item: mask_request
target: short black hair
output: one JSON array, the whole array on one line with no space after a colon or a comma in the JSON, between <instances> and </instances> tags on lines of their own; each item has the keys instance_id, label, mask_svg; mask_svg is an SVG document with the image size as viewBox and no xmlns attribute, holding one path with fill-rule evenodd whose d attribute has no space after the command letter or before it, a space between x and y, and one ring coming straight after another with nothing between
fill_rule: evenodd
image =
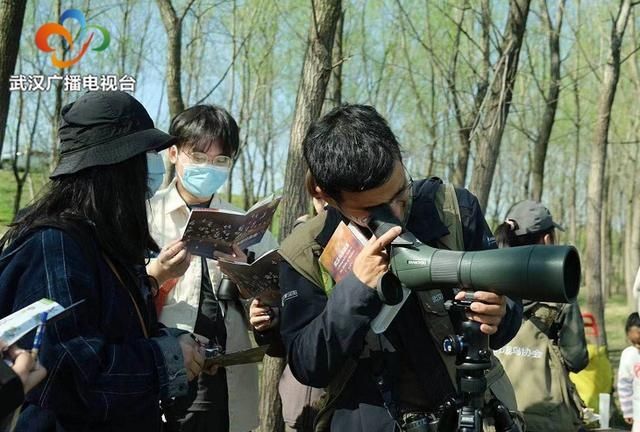
<instances>
[{"instance_id":1,"label":"short black hair","mask_svg":"<svg viewBox=\"0 0 640 432\"><path fill-rule=\"evenodd\" d=\"M235 120L228 111L221 107L216 105L205 104L191 107L175 116L171 123L169 130L170 134L179 138L176 144L179 149L185 147L196 151L207 152L213 140L217 138L221 139L223 146L223 154L233 158L237 153L239 146L239 129Z\"/></svg>"},{"instance_id":2,"label":"short black hair","mask_svg":"<svg viewBox=\"0 0 640 432\"><path fill-rule=\"evenodd\" d=\"M628 317L625 326L625 332L628 333L631 328L634 327L639 327L640 329L640 317L638 313L639 312L632 312Z\"/></svg>"},{"instance_id":3,"label":"short black hair","mask_svg":"<svg viewBox=\"0 0 640 432\"><path fill-rule=\"evenodd\" d=\"M356 192L368 190L381 186L388 180L393 172L395 161L401 161L400 145L385 119L371 106L350 104L345 104L334 109L310 126L303 142L303 153L315 182L326 194L339 201L341 191Z\"/></svg>"}]
</instances>

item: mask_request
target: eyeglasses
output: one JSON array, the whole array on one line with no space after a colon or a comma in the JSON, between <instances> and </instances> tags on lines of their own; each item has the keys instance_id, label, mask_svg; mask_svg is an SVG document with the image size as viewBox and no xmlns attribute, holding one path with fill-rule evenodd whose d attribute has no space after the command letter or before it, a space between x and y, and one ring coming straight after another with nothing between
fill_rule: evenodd
<instances>
[{"instance_id":1,"label":"eyeglasses","mask_svg":"<svg viewBox=\"0 0 640 432\"><path fill-rule=\"evenodd\" d=\"M414 182L406 167L403 167L405 172L405 186L400 190L398 192L388 203L391 206L402 204L410 198L411 190L412 192L413 182Z\"/></svg>"},{"instance_id":2,"label":"eyeglasses","mask_svg":"<svg viewBox=\"0 0 640 432\"><path fill-rule=\"evenodd\" d=\"M217 167L230 168L232 164L233 160L229 156L223 155L219 155L209 159L208 155L202 152L184 152L194 164L199 165L210 164Z\"/></svg>"}]
</instances>

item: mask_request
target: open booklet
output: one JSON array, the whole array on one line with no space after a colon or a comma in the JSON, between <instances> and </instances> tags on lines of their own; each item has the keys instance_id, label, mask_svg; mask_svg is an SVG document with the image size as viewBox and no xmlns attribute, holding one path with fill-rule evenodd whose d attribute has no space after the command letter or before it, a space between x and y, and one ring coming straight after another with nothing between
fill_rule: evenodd
<instances>
[{"instance_id":1,"label":"open booklet","mask_svg":"<svg viewBox=\"0 0 640 432\"><path fill-rule=\"evenodd\" d=\"M216 355L218 356L205 359L205 368L214 365L225 367L236 365L261 362L269 346L269 345L258 346L258 347L232 353Z\"/></svg>"},{"instance_id":2,"label":"open booklet","mask_svg":"<svg viewBox=\"0 0 640 432\"><path fill-rule=\"evenodd\" d=\"M233 254L233 244L242 250L260 242L264 234L270 226L273 216L279 204L281 197L268 196L254 205L245 213L231 210L208 208L193 208L182 238L187 244L188 250L192 253L214 259L214 250L227 254Z\"/></svg>"},{"instance_id":3,"label":"open booklet","mask_svg":"<svg viewBox=\"0 0 640 432\"><path fill-rule=\"evenodd\" d=\"M232 281L236 284L240 293L243 298L248 299L257 297L260 298L261 302L271 306L278 304L280 300L279 279L279 272L278 265L283 259L279 252L275 249L266 253L250 264L243 262L231 261L226 258L219 258L218 263L220 270Z\"/></svg>"},{"instance_id":4,"label":"open booklet","mask_svg":"<svg viewBox=\"0 0 640 432\"><path fill-rule=\"evenodd\" d=\"M356 257L365 246L367 239L357 226L352 223L347 225L341 221L326 246L319 259L320 263L323 267L332 277L337 284L352 271L354 261ZM410 293L409 289L403 286L403 299L397 304L392 306L384 304L379 313L371 322L371 327L375 334L379 334L384 332L395 317L407 299Z\"/></svg>"},{"instance_id":5,"label":"open booklet","mask_svg":"<svg viewBox=\"0 0 640 432\"><path fill-rule=\"evenodd\" d=\"M40 316L43 312L47 312L47 324L67 314L73 308L85 300L81 300L65 308L55 301L45 298L43 298L5 317L0 320L0 339L9 346L15 343L27 334L36 328L40 323Z\"/></svg>"}]
</instances>

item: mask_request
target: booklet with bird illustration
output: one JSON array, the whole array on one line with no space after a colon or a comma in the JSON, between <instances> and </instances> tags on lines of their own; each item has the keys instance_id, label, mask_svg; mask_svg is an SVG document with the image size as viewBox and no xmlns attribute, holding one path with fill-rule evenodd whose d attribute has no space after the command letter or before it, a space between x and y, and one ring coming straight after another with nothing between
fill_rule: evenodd
<instances>
[{"instance_id":1,"label":"booklet with bird illustration","mask_svg":"<svg viewBox=\"0 0 640 432\"><path fill-rule=\"evenodd\" d=\"M218 264L220 269L230 280L236 284L241 296L246 299L255 298L260 298L261 302L271 306L276 305L280 302L279 277L279 270L278 265L283 259L278 250L273 249L264 254L253 262L249 263L238 261L231 261L226 258L218 258Z\"/></svg>"},{"instance_id":2,"label":"booklet with bird illustration","mask_svg":"<svg viewBox=\"0 0 640 432\"><path fill-rule=\"evenodd\" d=\"M271 223L274 214L281 200L281 196L269 196L254 205L245 213L231 210L210 208L193 208L182 238L187 244L187 249L193 254L213 258L215 251L230 255L234 253L233 245L243 250L260 242Z\"/></svg>"}]
</instances>

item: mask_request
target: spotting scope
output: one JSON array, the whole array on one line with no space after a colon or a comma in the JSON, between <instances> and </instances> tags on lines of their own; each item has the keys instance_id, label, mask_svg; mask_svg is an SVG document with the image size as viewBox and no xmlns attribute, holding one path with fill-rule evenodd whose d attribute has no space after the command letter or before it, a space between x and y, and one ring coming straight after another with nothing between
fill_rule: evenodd
<instances>
[{"instance_id":1,"label":"spotting scope","mask_svg":"<svg viewBox=\"0 0 640 432\"><path fill-rule=\"evenodd\" d=\"M579 290L581 270L579 254L573 246L556 246L540 245L524 246L468 252L433 248L419 241L411 232L404 230L400 236L393 241L390 248L390 271L379 281L378 292L382 300L389 304L394 304L402 300L401 285L413 290L427 290L449 287L477 291L488 291L511 297L539 301L567 303L575 299ZM386 203L371 209L369 227L378 238L390 229L401 224Z\"/></svg>"}]
</instances>

